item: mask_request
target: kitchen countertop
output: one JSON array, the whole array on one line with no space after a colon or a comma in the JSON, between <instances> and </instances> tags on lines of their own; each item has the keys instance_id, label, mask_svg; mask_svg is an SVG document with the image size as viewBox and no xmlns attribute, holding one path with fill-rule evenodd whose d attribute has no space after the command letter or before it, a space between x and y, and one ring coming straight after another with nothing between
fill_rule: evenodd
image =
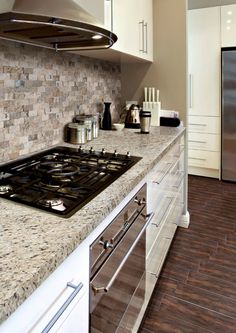
<instances>
[{"instance_id":1,"label":"kitchen countertop","mask_svg":"<svg viewBox=\"0 0 236 333\"><path fill-rule=\"evenodd\" d=\"M56 268L103 220L129 193L148 173L160 159L172 146L185 129L183 128L152 127L149 134L140 134L139 130L127 129L120 131L99 131L99 137L83 147L88 148L92 145L95 150L105 149L112 152L116 149L119 153L126 154L128 150L133 155L144 157L137 163L108 187L71 217L66 219L0 198L0 316L0 322L6 319Z\"/></svg>"}]
</instances>

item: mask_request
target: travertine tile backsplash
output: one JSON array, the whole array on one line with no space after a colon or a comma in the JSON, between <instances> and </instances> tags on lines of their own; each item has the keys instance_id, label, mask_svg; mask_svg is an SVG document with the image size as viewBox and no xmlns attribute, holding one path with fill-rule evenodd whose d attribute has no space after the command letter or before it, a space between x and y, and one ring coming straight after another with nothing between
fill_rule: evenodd
<instances>
[{"instance_id":1,"label":"travertine tile backsplash","mask_svg":"<svg viewBox=\"0 0 236 333\"><path fill-rule=\"evenodd\" d=\"M75 114L82 113L95 113L103 110L103 101L112 101L112 115L114 122L118 119L121 108L120 101L121 90L120 65L81 56L65 53L57 53L53 51L0 40L0 162L4 162L35 151L41 150L61 142L63 135L63 129L66 123L70 122Z\"/></svg>"}]
</instances>

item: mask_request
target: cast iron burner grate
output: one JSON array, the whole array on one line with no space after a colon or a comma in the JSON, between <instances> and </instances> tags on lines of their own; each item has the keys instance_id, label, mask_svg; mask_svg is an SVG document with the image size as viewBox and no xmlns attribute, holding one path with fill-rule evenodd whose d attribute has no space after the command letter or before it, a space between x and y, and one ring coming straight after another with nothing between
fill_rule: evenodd
<instances>
[{"instance_id":1,"label":"cast iron burner grate","mask_svg":"<svg viewBox=\"0 0 236 333\"><path fill-rule=\"evenodd\" d=\"M29 157L14 161L0 166L0 197L33 207L67 218L71 216L78 210L108 186L142 158L140 157L130 156L129 151L126 155L118 154L115 150L114 154L103 151L86 150L81 148L71 148L59 146L39 153L34 154Z\"/></svg>"}]
</instances>

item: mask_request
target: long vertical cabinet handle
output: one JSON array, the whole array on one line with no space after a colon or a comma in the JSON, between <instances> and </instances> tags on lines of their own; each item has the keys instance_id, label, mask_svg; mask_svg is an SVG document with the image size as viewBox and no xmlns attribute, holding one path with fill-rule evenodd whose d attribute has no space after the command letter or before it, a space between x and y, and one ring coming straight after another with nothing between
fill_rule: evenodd
<instances>
[{"instance_id":1,"label":"long vertical cabinet handle","mask_svg":"<svg viewBox=\"0 0 236 333\"><path fill-rule=\"evenodd\" d=\"M139 32L140 42L140 46L139 50L140 52L144 52L144 20L143 20L139 22Z\"/></svg>"},{"instance_id":2,"label":"long vertical cabinet handle","mask_svg":"<svg viewBox=\"0 0 236 333\"><path fill-rule=\"evenodd\" d=\"M114 27L113 20L113 14L114 16L113 8L113 0L110 0L110 4L111 8L110 7L111 19L111 31L113 32Z\"/></svg>"},{"instance_id":3,"label":"long vertical cabinet handle","mask_svg":"<svg viewBox=\"0 0 236 333\"><path fill-rule=\"evenodd\" d=\"M74 290L68 298L61 307L56 313L47 325L42 331L41 333L48 333L57 321L73 300L82 288L83 287L83 283L79 283L77 286L73 284L70 281L69 283L68 281L67 286L73 288Z\"/></svg>"},{"instance_id":4,"label":"long vertical cabinet handle","mask_svg":"<svg viewBox=\"0 0 236 333\"><path fill-rule=\"evenodd\" d=\"M144 33L145 38L145 42L144 53L148 54L146 53L148 53L148 27L146 22L144 25L144 28L143 28L145 31L145 35Z\"/></svg>"},{"instance_id":5,"label":"long vertical cabinet handle","mask_svg":"<svg viewBox=\"0 0 236 333\"><path fill-rule=\"evenodd\" d=\"M193 74L189 74L189 107L190 109L193 108Z\"/></svg>"}]
</instances>

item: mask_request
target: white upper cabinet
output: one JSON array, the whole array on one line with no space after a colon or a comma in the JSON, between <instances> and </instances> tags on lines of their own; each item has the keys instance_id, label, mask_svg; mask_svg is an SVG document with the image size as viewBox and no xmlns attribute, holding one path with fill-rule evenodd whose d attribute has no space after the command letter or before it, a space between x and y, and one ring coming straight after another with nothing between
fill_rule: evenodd
<instances>
[{"instance_id":1,"label":"white upper cabinet","mask_svg":"<svg viewBox=\"0 0 236 333\"><path fill-rule=\"evenodd\" d=\"M236 5L228 5L226 6L221 6L221 35L222 47L225 47L236 46Z\"/></svg>"},{"instance_id":2,"label":"white upper cabinet","mask_svg":"<svg viewBox=\"0 0 236 333\"><path fill-rule=\"evenodd\" d=\"M101 0L97 1L85 0L77 0L80 5L102 23L106 29L110 30L116 34L119 40L112 46L111 51L117 51L125 55L137 57L137 58L149 61L153 61L153 0ZM97 52L97 55L101 54L101 56L109 59L109 50L105 55L104 52Z\"/></svg>"},{"instance_id":3,"label":"white upper cabinet","mask_svg":"<svg viewBox=\"0 0 236 333\"><path fill-rule=\"evenodd\" d=\"M189 115L215 116L219 116L220 112L220 32L220 7L212 7L188 11L188 48L189 70Z\"/></svg>"},{"instance_id":4,"label":"white upper cabinet","mask_svg":"<svg viewBox=\"0 0 236 333\"><path fill-rule=\"evenodd\" d=\"M152 0L113 0L113 31L118 37L118 41L114 44L113 49L141 58L152 61L153 59L153 30L152 7Z\"/></svg>"}]
</instances>

